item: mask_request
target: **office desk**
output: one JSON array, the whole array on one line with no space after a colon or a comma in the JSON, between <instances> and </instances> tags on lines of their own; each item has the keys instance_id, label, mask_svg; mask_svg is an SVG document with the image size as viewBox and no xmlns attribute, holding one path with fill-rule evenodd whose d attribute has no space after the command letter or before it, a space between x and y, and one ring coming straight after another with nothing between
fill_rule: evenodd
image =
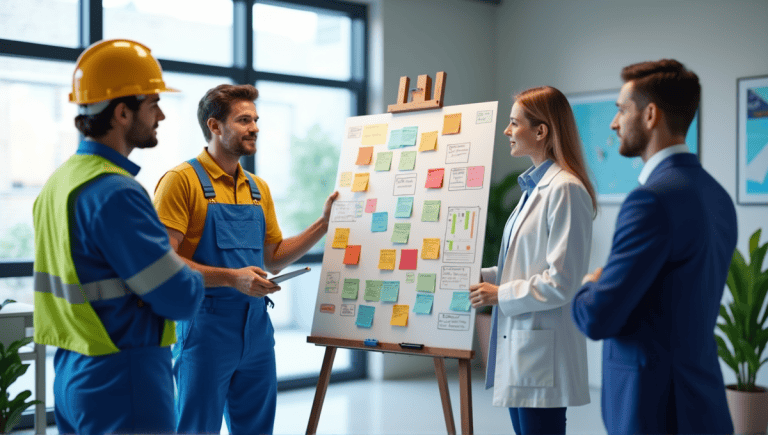
<instances>
[{"instance_id":1,"label":"office desk","mask_svg":"<svg viewBox=\"0 0 768 435\"><path fill-rule=\"evenodd\" d=\"M22 338L33 336L33 305L21 303L11 303L0 309L0 341L6 347L11 343ZM46 434L46 392L45 388L46 362L45 346L32 342L30 351L30 346L23 347L18 351L22 361L35 360L35 391L34 398L43 402L35 406L35 413L34 428L36 434Z\"/></svg>"}]
</instances>

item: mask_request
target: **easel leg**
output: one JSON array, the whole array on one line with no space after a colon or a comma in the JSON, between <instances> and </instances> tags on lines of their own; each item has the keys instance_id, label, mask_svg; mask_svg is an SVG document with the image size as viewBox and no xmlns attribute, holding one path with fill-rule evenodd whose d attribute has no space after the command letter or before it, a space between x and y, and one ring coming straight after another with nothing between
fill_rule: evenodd
<instances>
[{"instance_id":1,"label":"easel leg","mask_svg":"<svg viewBox=\"0 0 768 435\"><path fill-rule=\"evenodd\" d=\"M316 392L307 428L306 434L313 435L316 433L325 396L330 379L333 362L337 348L329 345L326 349L322 366L318 381Z\"/></svg>"},{"instance_id":2,"label":"easel leg","mask_svg":"<svg viewBox=\"0 0 768 435\"><path fill-rule=\"evenodd\" d=\"M436 374L445 418L447 431L449 435L454 435L456 432L453 414L451 404L448 386L444 358L440 357L435 357L434 360Z\"/></svg>"},{"instance_id":3,"label":"easel leg","mask_svg":"<svg viewBox=\"0 0 768 435\"><path fill-rule=\"evenodd\" d=\"M469 359L459 359L460 396L461 404L461 418L462 434L467 435L473 435L473 430L472 396L471 391L471 367Z\"/></svg>"}]
</instances>

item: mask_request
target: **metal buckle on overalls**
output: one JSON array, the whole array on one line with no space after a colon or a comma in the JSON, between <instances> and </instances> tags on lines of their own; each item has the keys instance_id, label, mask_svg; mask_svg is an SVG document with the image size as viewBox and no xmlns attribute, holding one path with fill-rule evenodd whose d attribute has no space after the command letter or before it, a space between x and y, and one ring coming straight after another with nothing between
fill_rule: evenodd
<instances>
[{"instance_id":1,"label":"metal buckle on overalls","mask_svg":"<svg viewBox=\"0 0 768 435\"><path fill-rule=\"evenodd\" d=\"M253 202L254 205L260 205L260 200L256 199L254 199Z\"/></svg>"},{"instance_id":2,"label":"metal buckle on overalls","mask_svg":"<svg viewBox=\"0 0 768 435\"><path fill-rule=\"evenodd\" d=\"M216 203L215 198L209 198L208 201L209 204L213 204Z\"/></svg>"},{"instance_id":3,"label":"metal buckle on overalls","mask_svg":"<svg viewBox=\"0 0 768 435\"><path fill-rule=\"evenodd\" d=\"M274 309L275 304L274 303L268 296L264 296L265 304L270 308Z\"/></svg>"}]
</instances>

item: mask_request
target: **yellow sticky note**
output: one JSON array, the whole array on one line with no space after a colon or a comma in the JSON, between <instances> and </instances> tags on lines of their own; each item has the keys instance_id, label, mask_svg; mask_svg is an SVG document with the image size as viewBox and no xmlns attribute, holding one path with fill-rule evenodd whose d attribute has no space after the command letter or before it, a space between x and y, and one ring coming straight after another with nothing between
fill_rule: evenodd
<instances>
[{"instance_id":1,"label":"yellow sticky note","mask_svg":"<svg viewBox=\"0 0 768 435\"><path fill-rule=\"evenodd\" d=\"M396 262L396 249L382 249L380 252L380 257L379 264L378 268L384 270L394 270Z\"/></svg>"},{"instance_id":2,"label":"yellow sticky note","mask_svg":"<svg viewBox=\"0 0 768 435\"><path fill-rule=\"evenodd\" d=\"M434 131L432 132L426 132L422 134L419 149L419 151L427 151L436 149L438 132Z\"/></svg>"},{"instance_id":3,"label":"yellow sticky note","mask_svg":"<svg viewBox=\"0 0 768 435\"><path fill-rule=\"evenodd\" d=\"M407 305L393 305L393 312L390 324L394 326L400 326L407 327L409 306Z\"/></svg>"},{"instance_id":4,"label":"yellow sticky note","mask_svg":"<svg viewBox=\"0 0 768 435\"><path fill-rule=\"evenodd\" d=\"M444 116L444 121L442 135L456 134L460 133L461 123L461 113L456 113L454 114L448 114Z\"/></svg>"},{"instance_id":5,"label":"yellow sticky note","mask_svg":"<svg viewBox=\"0 0 768 435\"><path fill-rule=\"evenodd\" d=\"M440 238L423 238L422 255L421 259L439 259L440 245Z\"/></svg>"},{"instance_id":6,"label":"yellow sticky note","mask_svg":"<svg viewBox=\"0 0 768 435\"><path fill-rule=\"evenodd\" d=\"M369 173L355 173L351 191L354 192L363 191L367 191L368 184L369 178Z\"/></svg>"},{"instance_id":7,"label":"yellow sticky note","mask_svg":"<svg viewBox=\"0 0 768 435\"><path fill-rule=\"evenodd\" d=\"M336 228L332 244L332 248L339 249L345 249L347 246L350 232L350 228Z\"/></svg>"},{"instance_id":8,"label":"yellow sticky note","mask_svg":"<svg viewBox=\"0 0 768 435\"><path fill-rule=\"evenodd\" d=\"M388 124L376 124L374 125L368 125L364 126L362 136L362 146L368 146L377 145L386 143L386 139L388 128Z\"/></svg>"},{"instance_id":9,"label":"yellow sticky note","mask_svg":"<svg viewBox=\"0 0 768 435\"><path fill-rule=\"evenodd\" d=\"M340 178L340 182L339 186L342 187L349 187L352 185L353 173L351 172L342 172Z\"/></svg>"}]
</instances>

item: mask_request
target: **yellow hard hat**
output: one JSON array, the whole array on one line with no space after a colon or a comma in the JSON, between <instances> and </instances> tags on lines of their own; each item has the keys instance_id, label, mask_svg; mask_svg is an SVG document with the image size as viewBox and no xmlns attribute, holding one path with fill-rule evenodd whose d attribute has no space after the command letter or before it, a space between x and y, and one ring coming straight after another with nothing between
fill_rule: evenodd
<instances>
[{"instance_id":1,"label":"yellow hard hat","mask_svg":"<svg viewBox=\"0 0 768 435\"><path fill-rule=\"evenodd\" d=\"M70 102L83 105L106 101L121 97L136 95L149 95L164 92L178 92L178 90L166 87L162 77L162 70L160 64L151 54L151 50L144 45L135 41L122 39L116 39L97 42L90 46L79 56L73 76L72 91L69 96Z\"/></svg>"}]
</instances>

